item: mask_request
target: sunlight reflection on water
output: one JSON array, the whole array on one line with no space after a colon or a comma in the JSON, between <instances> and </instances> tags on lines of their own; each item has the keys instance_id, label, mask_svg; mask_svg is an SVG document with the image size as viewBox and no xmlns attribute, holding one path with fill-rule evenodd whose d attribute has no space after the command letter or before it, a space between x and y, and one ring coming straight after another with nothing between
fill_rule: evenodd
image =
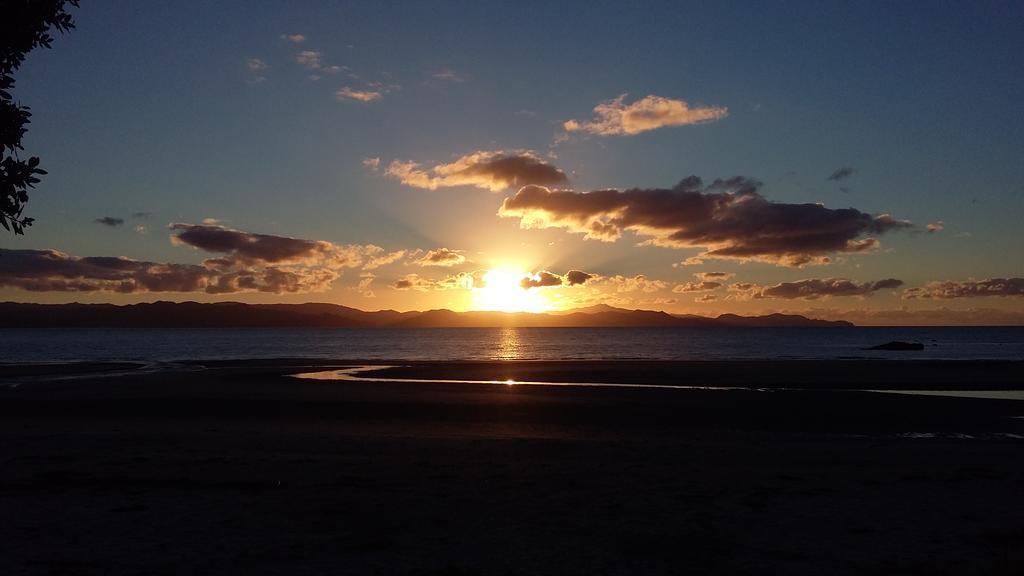
<instances>
[{"instance_id":1,"label":"sunlight reflection on water","mask_svg":"<svg viewBox=\"0 0 1024 576\"><path fill-rule=\"evenodd\" d=\"M522 344L520 338L519 330L512 328L503 328L498 332L495 358L506 360L521 359Z\"/></svg>"}]
</instances>

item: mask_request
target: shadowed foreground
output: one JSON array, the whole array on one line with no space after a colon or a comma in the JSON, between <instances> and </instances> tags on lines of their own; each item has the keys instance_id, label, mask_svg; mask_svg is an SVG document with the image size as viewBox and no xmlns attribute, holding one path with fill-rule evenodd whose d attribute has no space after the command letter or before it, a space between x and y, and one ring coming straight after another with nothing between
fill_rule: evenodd
<instances>
[{"instance_id":1,"label":"shadowed foreground","mask_svg":"<svg viewBox=\"0 0 1024 576\"><path fill-rule=\"evenodd\" d=\"M1024 403L831 391L702 391L441 384L393 384L302 381L280 376L302 368L271 363L221 364L216 369L105 377L90 365L91 379L29 382L0 390L1 533L7 574L279 574L603 574L758 573L807 574L1019 574L1024 568L1024 447ZM592 382L616 373L616 364L475 365L448 365L447 373L503 373L521 379L540 370ZM659 378L687 380L694 366L658 367ZM0 379L27 374L0 367Z\"/></svg>"}]
</instances>

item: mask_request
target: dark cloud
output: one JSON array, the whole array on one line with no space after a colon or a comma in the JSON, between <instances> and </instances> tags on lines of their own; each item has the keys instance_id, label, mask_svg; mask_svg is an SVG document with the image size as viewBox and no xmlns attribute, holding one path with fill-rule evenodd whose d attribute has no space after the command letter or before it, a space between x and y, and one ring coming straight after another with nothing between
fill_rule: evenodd
<instances>
[{"instance_id":1,"label":"dark cloud","mask_svg":"<svg viewBox=\"0 0 1024 576\"><path fill-rule=\"evenodd\" d=\"M176 233L171 237L173 243L186 245L208 252L227 254L235 262L247 264L321 264L335 268L360 266L371 252L377 253L383 250L376 246L338 245L326 241L310 240L240 231L213 224L199 225L176 223L168 227Z\"/></svg>"},{"instance_id":2,"label":"dark cloud","mask_svg":"<svg viewBox=\"0 0 1024 576\"><path fill-rule=\"evenodd\" d=\"M749 284L734 284L729 288L735 292L747 292L748 296L757 299L763 298L796 299L813 300L821 298L849 296L869 296L878 291L889 289L895 289L905 284L901 280L892 278L871 282L860 283L844 278L826 278L822 279L807 279L794 282L786 282L770 286L760 286Z\"/></svg>"},{"instance_id":3,"label":"dark cloud","mask_svg":"<svg viewBox=\"0 0 1024 576\"><path fill-rule=\"evenodd\" d=\"M567 284L571 286L583 284L595 277L595 275L578 270L570 270L564 277Z\"/></svg>"},{"instance_id":4,"label":"dark cloud","mask_svg":"<svg viewBox=\"0 0 1024 576\"><path fill-rule=\"evenodd\" d=\"M331 270L286 269L273 267L250 269L239 268L221 269L215 266L138 261L122 257L77 257L54 250L0 250L0 286L18 288L30 291L94 292L99 291L124 293L163 292L191 292L226 293L256 291L277 293L318 291L326 288L339 275Z\"/></svg>"},{"instance_id":5,"label":"dark cloud","mask_svg":"<svg viewBox=\"0 0 1024 576\"><path fill-rule=\"evenodd\" d=\"M525 289L542 287L561 286L563 283L563 278L556 274L546 271L541 271L531 276L526 277L520 280L520 286Z\"/></svg>"},{"instance_id":6,"label":"dark cloud","mask_svg":"<svg viewBox=\"0 0 1024 576\"><path fill-rule=\"evenodd\" d=\"M854 174L855 170L850 167L842 167L836 170L826 179L829 181L836 181L836 182L844 180L850 177Z\"/></svg>"},{"instance_id":7,"label":"dark cloud","mask_svg":"<svg viewBox=\"0 0 1024 576\"><path fill-rule=\"evenodd\" d=\"M131 215L132 218L137 219L142 219L149 218L153 214L150 212L140 211L138 212L133 212Z\"/></svg>"},{"instance_id":8,"label":"dark cloud","mask_svg":"<svg viewBox=\"0 0 1024 576\"><path fill-rule=\"evenodd\" d=\"M457 251L446 248L441 248L429 251L422 257L414 262L420 266L442 266L447 267L457 265L466 262L466 257Z\"/></svg>"},{"instance_id":9,"label":"dark cloud","mask_svg":"<svg viewBox=\"0 0 1024 576\"><path fill-rule=\"evenodd\" d=\"M504 190L511 187L532 184L549 186L565 184L568 180L564 172L541 159L532 151L505 152L501 151L479 151L464 156L449 164L441 164L425 170L415 162L396 160L389 165L386 174L399 180L406 185L433 190L441 187L470 186L496 191Z\"/></svg>"},{"instance_id":10,"label":"dark cloud","mask_svg":"<svg viewBox=\"0 0 1024 576\"><path fill-rule=\"evenodd\" d=\"M578 270L571 270L564 275L559 275L555 273L543 270L520 280L520 286L525 289L545 287L566 286L574 286L584 284L592 279L598 278L599 276Z\"/></svg>"},{"instance_id":11,"label":"dark cloud","mask_svg":"<svg viewBox=\"0 0 1024 576\"><path fill-rule=\"evenodd\" d=\"M703 281L718 281L727 280L733 277L735 274L724 272L713 271L709 272L699 272L694 274L694 276Z\"/></svg>"},{"instance_id":12,"label":"dark cloud","mask_svg":"<svg viewBox=\"0 0 1024 576\"><path fill-rule=\"evenodd\" d=\"M524 228L562 227L592 239L615 241L626 229L648 238L651 244L682 248L704 248L704 252L687 263L711 259L759 260L788 266L827 263L831 254L863 252L876 248L879 244L873 235L912 227L909 222L895 219L888 214L872 215L852 208L830 209L818 204L794 204L770 202L759 193L760 183L743 177L715 181L705 187L699 177L691 176L670 189L597 190L592 192L556 191L540 186L526 186L504 201L498 215L504 217L517 217Z\"/></svg>"},{"instance_id":13,"label":"dark cloud","mask_svg":"<svg viewBox=\"0 0 1024 576\"><path fill-rule=\"evenodd\" d=\"M931 282L922 287L910 288L904 291L903 297L907 299L950 299L980 297L1019 297L1024 296L1024 278L993 278L991 279L959 281Z\"/></svg>"},{"instance_id":14,"label":"dark cloud","mask_svg":"<svg viewBox=\"0 0 1024 576\"><path fill-rule=\"evenodd\" d=\"M307 240L232 230L219 225L171 224L172 242L222 256L205 259L201 265L140 261L122 257L78 257L54 250L0 250L0 285L34 291L70 291L79 292L108 291L126 293L151 292L203 292L217 294L255 291L277 293L314 292L328 289L343 268L380 266L399 259L404 251L386 253L382 247L371 245L338 245L324 241Z\"/></svg>"},{"instance_id":15,"label":"dark cloud","mask_svg":"<svg viewBox=\"0 0 1024 576\"><path fill-rule=\"evenodd\" d=\"M119 226L124 224L124 220L120 218L108 216L97 218L93 222L100 224L111 227Z\"/></svg>"}]
</instances>

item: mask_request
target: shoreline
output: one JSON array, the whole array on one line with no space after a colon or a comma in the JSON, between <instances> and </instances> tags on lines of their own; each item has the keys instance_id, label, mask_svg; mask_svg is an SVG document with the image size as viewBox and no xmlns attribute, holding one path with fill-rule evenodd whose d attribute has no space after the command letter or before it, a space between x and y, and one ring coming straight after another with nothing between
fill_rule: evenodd
<instances>
[{"instance_id":1,"label":"shoreline","mask_svg":"<svg viewBox=\"0 0 1024 576\"><path fill-rule=\"evenodd\" d=\"M469 360L455 361L299 358L271 358L236 360L187 360L176 362L94 362L0 363L0 383L43 381L50 379L85 379L104 376L130 377L150 373L171 373L187 371L234 371L239 373L274 374L281 376L363 367L369 369L363 375L379 382L412 381L457 383L513 381L526 384L610 384L648 386L685 386L703 388L720 388L838 390L1024 390L1024 361L992 360L839 359L833 360L719 360L697 361L647 360Z\"/></svg>"},{"instance_id":2,"label":"shoreline","mask_svg":"<svg viewBox=\"0 0 1024 576\"><path fill-rule=\"evenodd\" d=\"M344 566L349 573L420 576L506 574L678 574L681 566L698 573L756 574L765 570L802 576L830 573L1017 574L1024 563L1024 458L1024 406L1019 401L901 395L826 389L696 390L300 380L289 374L339 365L338 361L278 360L183 363L174 369L97 372L0 388L0 507L11 520L0 524L7 573L124 576L160 569L177 574L324 574ZM656 363L505 362L423 363L388 369L383 375L506 372L592 379L674 380L717 374L717 380L784 381L801 367L805 376L850 372L850 363ZM1021 362L994 371L986 364L970 363L951 370L947 363L920 369L927 375L946 373L950 382L976 374L990 382L1020 374ZM896 363L871 363L870 378L900 381L912 370L881 370Z\"/></svg>"}]
</instances>

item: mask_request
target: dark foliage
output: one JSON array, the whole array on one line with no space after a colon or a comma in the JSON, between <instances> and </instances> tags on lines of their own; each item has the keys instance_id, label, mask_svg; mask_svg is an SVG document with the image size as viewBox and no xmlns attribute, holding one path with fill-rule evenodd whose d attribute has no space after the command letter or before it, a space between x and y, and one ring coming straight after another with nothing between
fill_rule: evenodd
<instances>
[{"instance_id":1,"label":"dark foliage","mask_svg":"<svg viewBox=\"0 0 1024 576\"><path fill-rule=\"evenodd\" d=\"M31 118L30 107L20 105L12 96L14 85L13 73L20 67L29 52L38 47L50 48L52 43L51 28L63 33L75 28L72 16L65 10L68 5L78 7L78 0L0 0L0 154L0 227L21 235L25 227L30 226L34 219L22 216L29 192L39 181L38 176L47 173L39 167L39 157L31 157L23 161L18 153L23 149L21 142Z\"/></svg>"}]
</instances>

